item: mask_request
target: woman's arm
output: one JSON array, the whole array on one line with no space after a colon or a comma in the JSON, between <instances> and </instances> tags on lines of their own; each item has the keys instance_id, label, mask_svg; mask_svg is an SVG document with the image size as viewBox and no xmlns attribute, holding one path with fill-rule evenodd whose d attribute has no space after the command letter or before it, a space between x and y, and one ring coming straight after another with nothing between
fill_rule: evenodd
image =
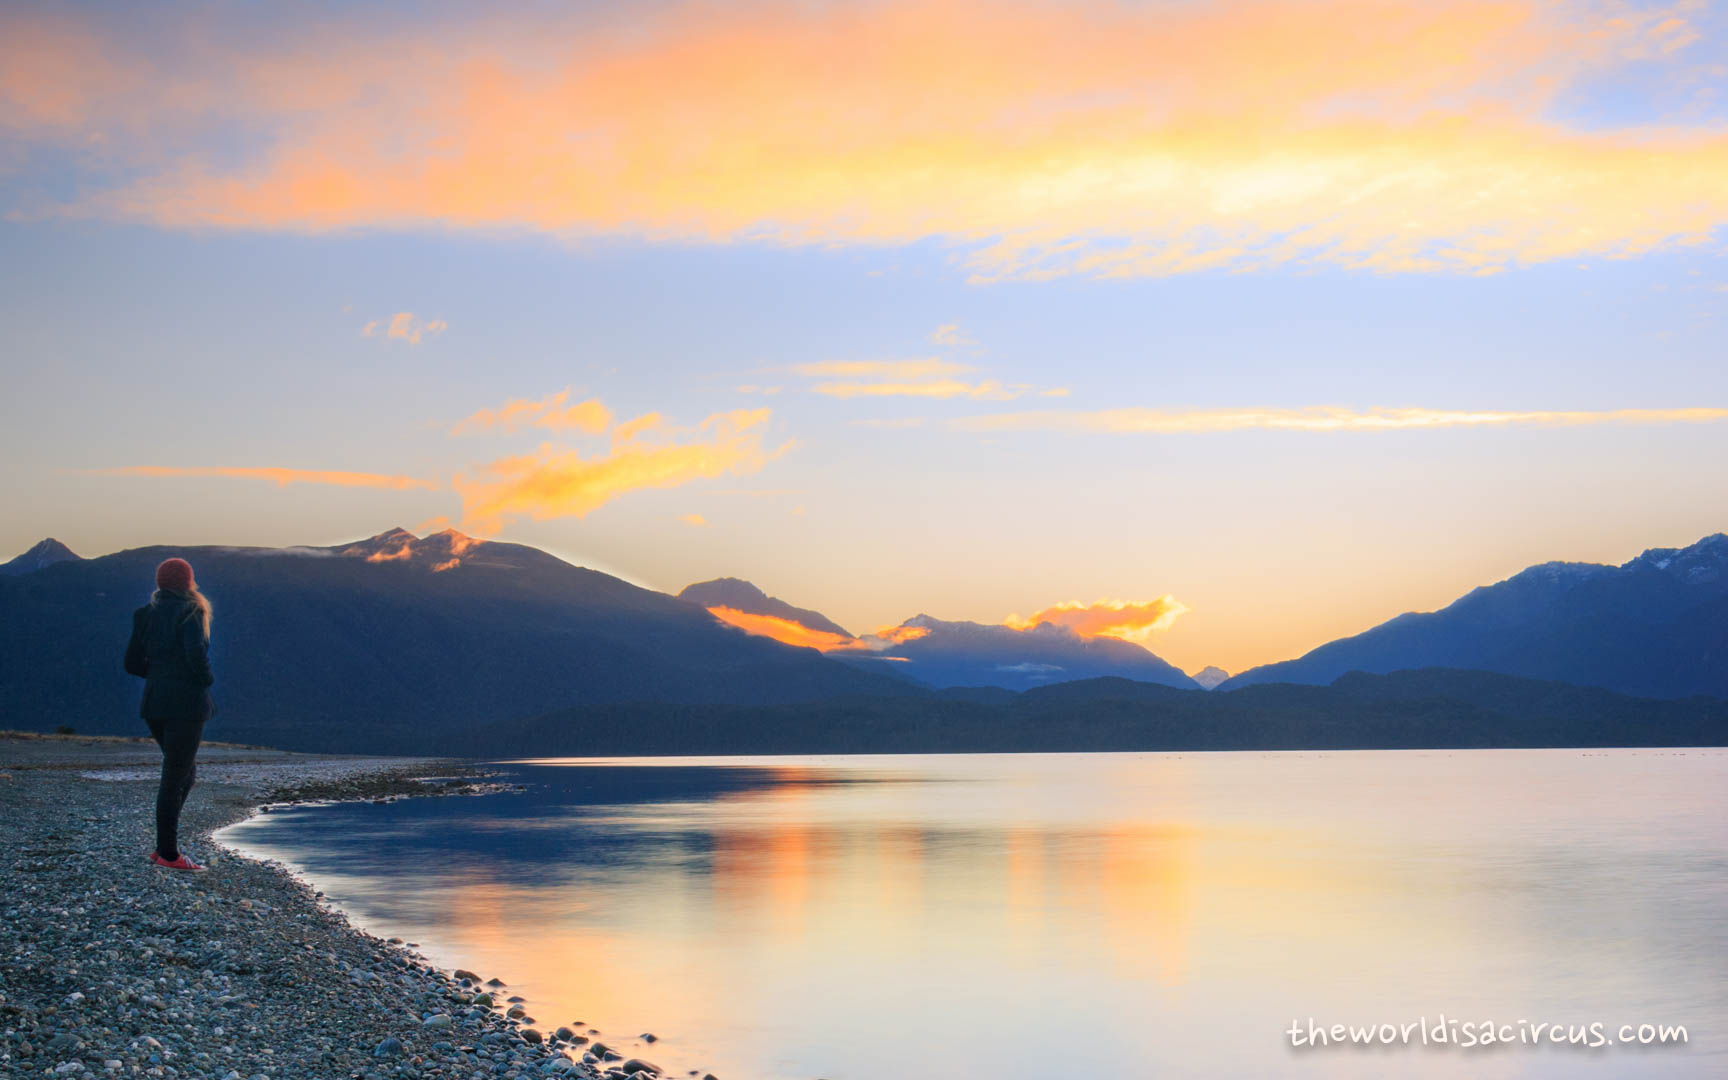
<instances>
[{"instance_id":1,"label":"woman's arm","mask_svg":"<svg viewBox=\"0 0 1728 1080\"><path fill-rule=\"evenodd\" d=\"M148 677L148 659L145 652L143 621L135 611L131 636L124 655L124 670L131 675L143 678Z\"/></svg>"},{"instance_id":2,"label":"woman's arm","mask_svg":"<svg viewBox=\"0 0 1728 1080\"><path fill-rule=\"evenodd\" d=\"M193 614L181 620L178 627L180 643L189 668L203 686L208 687L213 684L213 676L208 660L208 639L205 634L201 620Z\"/></svg>"}]
</instances>

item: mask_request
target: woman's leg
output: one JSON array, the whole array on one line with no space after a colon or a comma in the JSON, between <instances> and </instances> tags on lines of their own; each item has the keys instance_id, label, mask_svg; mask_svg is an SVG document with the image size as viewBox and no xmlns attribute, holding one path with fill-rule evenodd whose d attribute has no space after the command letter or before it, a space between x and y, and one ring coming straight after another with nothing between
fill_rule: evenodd
<instances>
[{"instance_id":1,"label":"woman's leg","mask_svg":"<svg viewBox=\"0 0 1728 1080\"><path fill-rule=\"evenodd\" d=\"M157 853L169 862L178 858L177 831L181 810L195 779L195 758L202 737L203 721L172 719L152 725L153 734L160 729L157 739L163 750L163 764L156 805Z\"/></svg>"}]
</instances>

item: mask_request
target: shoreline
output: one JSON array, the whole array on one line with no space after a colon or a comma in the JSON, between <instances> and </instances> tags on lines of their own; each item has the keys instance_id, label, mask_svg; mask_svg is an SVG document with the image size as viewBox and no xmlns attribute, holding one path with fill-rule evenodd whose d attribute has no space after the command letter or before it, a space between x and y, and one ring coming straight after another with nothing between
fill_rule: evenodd
<instances>
[{"instance_id":1,"label":"shoreline","mask_svg":"<svg viewBox=\"0 0 1728 1080\"><path fill-rule=\"evenodd\" d=\"M182 817L183 846L210 867L200 874L161 870L144 859L153 844L154 787L160 754L151 740L0 737L0 1069L22 1075L292 1080L300 1078L485 1077L567 1076L585 1080L659 1074L656 1066L612 1052L570 1028L543 1031L505 1013L507 987L437 968L406 943L367 933L286 865L249 858L220 843L212 834L280 804L490 793L486 767L474 759L303 754L228 745L200 751L198 780Z\"/></svg>"}]
</instances>

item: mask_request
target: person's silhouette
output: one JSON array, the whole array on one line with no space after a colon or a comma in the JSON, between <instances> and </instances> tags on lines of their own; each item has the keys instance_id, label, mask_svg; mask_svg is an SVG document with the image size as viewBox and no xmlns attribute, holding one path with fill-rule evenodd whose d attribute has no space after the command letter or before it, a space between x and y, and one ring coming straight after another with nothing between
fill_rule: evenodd
<instances>
[{"instance_id":1,"label":"person's silhouette","mask_svg":"<svg viewBox=\"0 0 1728 1080\"><path fill-rule=\"evenodd\" d=\"M196 585L190 564L176 557L161 562L155 572L156 590L147 604L134 612L132 631L124 659L125 671L146 680L139 711L164 756L156 804L156 846L148 858L156 865L179 870L204 869L178 849L177 833L180 813L196 776L195 759L205 725L215 711L209 688L214 680L208 659L211 606Z\"/></svg>"}]
</instances>

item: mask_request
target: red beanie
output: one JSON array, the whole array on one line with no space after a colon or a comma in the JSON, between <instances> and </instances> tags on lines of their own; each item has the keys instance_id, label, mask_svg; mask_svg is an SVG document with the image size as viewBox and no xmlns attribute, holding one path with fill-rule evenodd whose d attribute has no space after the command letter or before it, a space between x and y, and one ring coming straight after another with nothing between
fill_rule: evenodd
<instances>
[{"instance_id":1,"label":"red beanie","mask_svg":"<svg viewBox=\"0 0 1728 1080\"><path fill-rule=\"evenodd\" d=\"M155 573L155 581L158 588L184 592L190 590L194 584L193 570L190 564L183 559L175 557L164 560L158 566Z\"/></svg>"}]
</instances>

